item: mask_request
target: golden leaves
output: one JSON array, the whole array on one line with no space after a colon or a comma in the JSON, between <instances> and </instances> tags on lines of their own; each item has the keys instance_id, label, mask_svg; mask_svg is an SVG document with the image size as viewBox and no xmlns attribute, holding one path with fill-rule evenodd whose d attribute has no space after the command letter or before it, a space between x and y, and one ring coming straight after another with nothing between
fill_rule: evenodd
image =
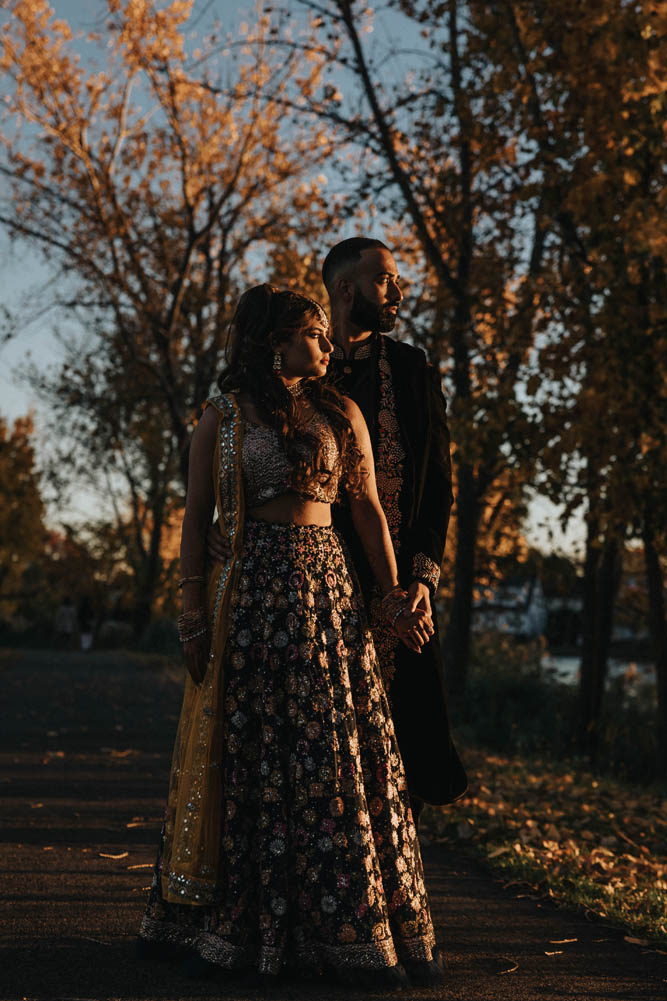
<instances>
[{"instance_id":1,"label":"golden leaves","mask_svg":"<svg viewBox=\"0 0 667 1001\"><path fill-rule=\"evenodd\" d=\"M474 845L487 859L507 872L529 873L533 883L557 896L576 901L578 893L593 912L619 916L629 927L646 928L649 912L654 925L667 936L667 806L658 795L640 791L630 796L622 783L595 779L589 773L568 771L563 767L485 752L469 746L464 753L472 785L469 794L450 808L430 809L425 818L428 833L437 833L442 839Z\"/></svg>"},{"instance_id":2,"label":"golden leaves","mask_svg":"<svg viewBox=\"0 0 667 1001\"><path fill-rule=\"evenodd\" d=\"M42 179L67 196L90 197L92 187L97 208L117 235L136 215L137 204L155 205L157 191L175 203L181 194L191 211L198 211L213 188L236 184L240 193L255 189L257 176L263 176L263 192L300 174L329 151L322 129L314 128L310 144L297 135L283 136L280 117L261 108L263 90L270 85L275 99L288 87L292 59L270 62L262 53L262 36L273 29L268 15L245 33L253 57L236 65L237 79L226 94L185 72L185 27L193 3L179 0L159 9L147 0L114 0L109 4L108 65L104 71L82 73L77 52L66 45L72 34L66 22L53 20L53 9L41 0L15 0L15 21L4 30L3 64L17 82L9 99L12 110L35 126L34 155L27 155L18 133L7 131L3 137L16 164L23 155L22 172L30 181ZM319 67L300 74L305 88L317 76ZM102 191L113 192L114 210L102 206ZM143 76L136 90L138 103L132 103L130 81ZM110 174L122 166L126 170L109 189ZM198 54L204 61L210 53L203 45ZM127 209L128 223L120 224L120 214ZM64 233L63 240L76 240L74 232Z\"/></svg>"}]
</instances>

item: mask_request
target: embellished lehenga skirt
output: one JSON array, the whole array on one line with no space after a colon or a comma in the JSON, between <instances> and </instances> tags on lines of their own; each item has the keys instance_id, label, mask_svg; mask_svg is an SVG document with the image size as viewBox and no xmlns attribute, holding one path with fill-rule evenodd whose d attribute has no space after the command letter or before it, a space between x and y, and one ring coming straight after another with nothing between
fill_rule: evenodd
<instances>
[{"instance_id":1,"label":"embellished lehenga skirt","mask_svg":"<svg viewBox=\"0 0 667 1001\"><path fill-rule=\"evenodd\" d=\"M232 601L231 622L224 660L223 820L219 838L220 872L214 903L202 907L165 902L161 889L161 851L140 935L146 940L186 947L226 969L250 968L275 974L283 967L380 969L404 961L430 961L435 937L424 884L421 859L402 764L375 653L357 586L352 579L338 535L332 527L279 525L248 521L246 525L240 574Z\"/></svg>"}]
</instances>

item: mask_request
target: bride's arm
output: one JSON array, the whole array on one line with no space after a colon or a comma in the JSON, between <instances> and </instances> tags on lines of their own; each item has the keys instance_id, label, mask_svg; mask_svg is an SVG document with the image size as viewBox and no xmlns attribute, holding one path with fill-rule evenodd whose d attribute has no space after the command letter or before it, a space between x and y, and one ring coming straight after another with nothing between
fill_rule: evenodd
<instances>
[{"instance_id":1,"label":"bride's arm","mask_svg":"<svg viewBox=\"0 0 667 1001\"><path fill-rule=\"evenodd\" d=\"M371 441L366 423L358 406L351 399L346 399L346 413L352 427L357 444L362 454L363 485L361 493L356 495L348 489L348 495L353 523L362 544L370 566L382 591L385 595L398 586L398 577L396 559L386 518L378 498ZM402 615L395 623L394 628L406 644L417 650L429 639L432 631L432 622L428 614L418 612L411 615Z\"/></svg>"},{"instance_id":2,"label":"bride's arm","mask_svg":"<svg viewBox=\"0 0 667 1001\"><path fill-rule=\"evenodd\" d=\"M202 680L206 669L209 645L209 638L205 632L206 616L205 610L206 600L206 534L211 521L215 504L212 473L218 421L218 414L212 405L203 414L194 432L190 448L187 495L181 535L180 562L182 580L182 609L185 617L178 625L182 637L193 636L183 643L186 666L194 681L198 683Z\"/></svg>"}]
</instances>

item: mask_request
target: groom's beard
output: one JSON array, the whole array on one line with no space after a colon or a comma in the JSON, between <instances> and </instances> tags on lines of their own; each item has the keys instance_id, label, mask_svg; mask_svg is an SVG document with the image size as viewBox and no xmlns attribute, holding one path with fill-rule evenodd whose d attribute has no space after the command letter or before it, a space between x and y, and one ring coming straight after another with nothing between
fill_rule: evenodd
<instances>
[{"instance_id":1,"label":"groom's beard","mask_svg":"<svg viewBox=\"0 0 667 1001\"><path fill-rule=\"evenodd\" d=\"M393 330L396 322L397 314L388 306L379 307L372 302L355 286L354 295L350 317L351 322L361 330L385 332Z\"/></svg>"}]
</instances>

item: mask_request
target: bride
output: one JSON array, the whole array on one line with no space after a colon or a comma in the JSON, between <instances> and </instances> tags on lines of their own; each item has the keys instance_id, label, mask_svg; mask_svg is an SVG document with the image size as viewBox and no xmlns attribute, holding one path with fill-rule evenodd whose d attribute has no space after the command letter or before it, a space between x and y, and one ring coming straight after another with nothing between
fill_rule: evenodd
<instances>
[{"instance_id":1,"label":"bride","mask_svg":"<svg viewBox=\"0 0 667 1001\"><path fill-rule=\"evenodd\" d=\"M154 879L139 937L154 946L180 947L201 960L229 970L247 969L272 978L281 971L332 971L345 983L396 987L407 983L436 983L441 974L404 771L359 590L340 539L331 524L331 506L340 489L348 492L355 526L384 595L382 614L404 643L418 651L434 630L428 614L407 609L387 526L377 495L369 434L359 408L323 382L332 348L326 314L316 302L302 295L261 284L242 295L233 320L229 364L193 435L181 549L183 610L178 623L188 674L173 759L168 802ZM229 558L206 572L205 546L214 506L228 546Z\"/></svg>"}]
</instances>

